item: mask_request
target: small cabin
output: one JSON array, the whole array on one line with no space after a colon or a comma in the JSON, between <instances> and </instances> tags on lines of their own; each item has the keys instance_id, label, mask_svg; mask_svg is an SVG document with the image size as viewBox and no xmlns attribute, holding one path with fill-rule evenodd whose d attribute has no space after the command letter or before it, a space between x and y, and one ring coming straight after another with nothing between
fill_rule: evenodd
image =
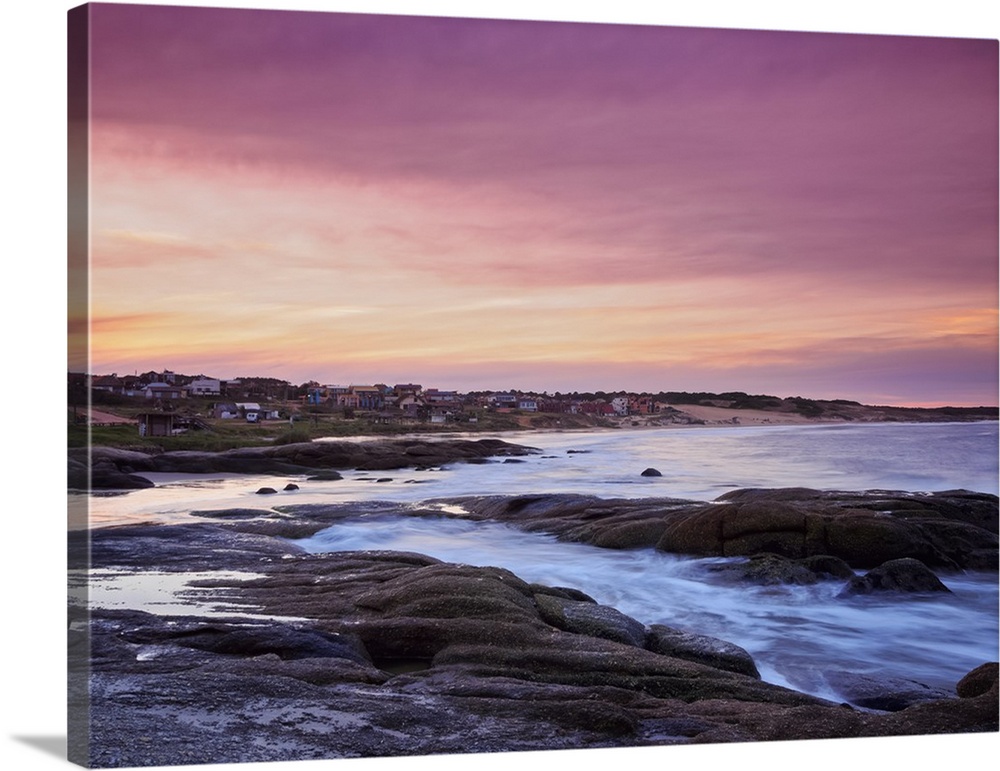
<instances>
[{"instance_id":1,"label":"small cabin","mask_svg":"<svg viewBox=\"0 0 1000 771\"><path fill-rule=\"evenodd\" d=\"M169 436L173 434L175 426L176 413L154 412L137 414L138 428L140 436Z\"/></svg>"}]
</instances>

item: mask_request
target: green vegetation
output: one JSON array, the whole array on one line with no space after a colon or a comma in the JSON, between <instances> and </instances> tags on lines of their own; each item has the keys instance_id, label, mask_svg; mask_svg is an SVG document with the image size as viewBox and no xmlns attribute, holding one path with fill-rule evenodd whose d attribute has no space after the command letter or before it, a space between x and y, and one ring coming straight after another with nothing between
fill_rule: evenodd
<instances>
[{"instance_id":1,"label":"green vegetation","mask_svg":"<svg viewBox=\"0 0 1000 771\"><path fill-rule=\"evenodd\" d=\"M356 411L313 410L305 414L296 414L293 423L286 419L252 423L237 419L198 418L198 424L208 428L190 428L170 436L140 436L137 424L96 425L90 426L90 442L96 446L111 446L147 452L183 450L202 451L222 451L241 447L304 442L326 437L395 436L418 433L432 435L460 432L479 433L526 430L530 428L515 414L496 414L479 411L460 420L442 423L387 421ZM76 419L71 407L68 414L68 447L86 447L88 439L88 427ZM113 414L127 418L134 418L149 408L112 407ZM184 411L175 411L180 416L192 417L198 412L186 404ZM554 424L558 426L558 419L571 416L555 416ZM476 422L467 422L470 416L476 418Z\"/></svg>"},{"instance_id":2,"label":"green vegetation","mask_svg":"<svg viewBox=\"0 0 1000 771\"><path fill-rule=\"evenodd\" d=\"M567 411L537 412L514 409L494 410L485 404L486 391L478 402L466 394L466 404L452 406L446 420L428 404L418 408L416 414L405 414L399 409L378 412L326 403L315 405L304 403L308 384L295 389L282 381L266 378L244 378L247 392L267 397L259 400L283 418L255 422L210 417L219 397L198 396L170 401L117 395L94 389L89 406L83 379L71 376L68 391L68 446L85 447L88 441L97 446L113 446L153 453L172 450L220 451L242 447L305 442L318 438L389 437L409 434L438 435L620 427L623 422L591 412L576 414ZM638 394L599 392L545 395L544 399L564 403L552 409L567 408L570 401L608 403L616 397L645 397L647 405L658 405L656 414L631 417L631 425L702 424L707 421L685 412L684 404L769 412L777 416L798 415L813 419L848 421L924 421L997 420L998 408L914 408L867 406L846 399L816 400L798 396L785 398L741 392L666 392ZM122 425L92 425L89 429L83 422L88 407L133 421L146 412L171 413L179 429L172 436L140 436L136 422ZM728 422L740 422L734 415Z\"/></svg>"},{"instance_id":3,"label":"green vegetation","mask_svg":"<svg viewBox=\"0 0 1000 771\"><path fill-rule=\"evenodd\" d=\"M816 401L798 397L788 400L795 406L795 410L806 417L815 418L820 416L825 412L824 407Z\"/></svg>"},{"instance_id":4,"label":"green vegetation","mask_svg":"<svg viewBox=\"0 0 1000 771\"><path fill-rule=\"evenodd\" d=\"M274 445L282 445L306 442L311 441L312 437L307 429L297 427L278 434L274 439Z\"/></svg>"}]
</instances>

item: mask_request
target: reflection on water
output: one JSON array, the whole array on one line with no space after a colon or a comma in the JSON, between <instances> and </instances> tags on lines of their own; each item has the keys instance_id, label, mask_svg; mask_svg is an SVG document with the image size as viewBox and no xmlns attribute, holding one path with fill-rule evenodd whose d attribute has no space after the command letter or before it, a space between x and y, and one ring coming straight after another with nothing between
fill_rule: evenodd
<instances>
[{"instance_id":1,"label":"reflection on water","mask_svg":"<svg viewBox=\"0 0 1000 771\"><path fill-rule=\"evenodd\" d=\"M345 471L340 481L307 481L305 476L146 474L158 487L111 497L90 497L91 521L95 525L143 521L178 521L195 509L237 507L269 508L291 503L324 503L377 500L413 503L433 498L495 494L571 493L624 498L669 497L711 501L730 489L745 487L806 487L848 490L885 489L929 491L961 488L997 494L998 480L997 423L966 424L885 424L555 432L507 435L500 438L540 448L540 454L525 457L522 463L453 464L440 469L403 469L378 473ZM301 489L268 496L255 494L264 485L280 490L290 481ZM641 477L642 470L657 467L663 477Z\"/></svg>"},{"instance_id":2,"label":"reflection on water","mask_svg":"<svg viewBox=\"0 0 1000 771\"><path fill-rule=\"evenodd\" d=\"M87 578L87 594L90 607L105 609L133 609L161 615L193 615L211 617L222 617L248 614L245 606L228 605L212 598L209 590L192 586L192 582L203 580L224 580L245 581L260 577L255 574L230 571L182 572L147 572L127 570L92 570ZM75 576L77 582L83 579L79 576Z\"/></svg>"}]
</instances>

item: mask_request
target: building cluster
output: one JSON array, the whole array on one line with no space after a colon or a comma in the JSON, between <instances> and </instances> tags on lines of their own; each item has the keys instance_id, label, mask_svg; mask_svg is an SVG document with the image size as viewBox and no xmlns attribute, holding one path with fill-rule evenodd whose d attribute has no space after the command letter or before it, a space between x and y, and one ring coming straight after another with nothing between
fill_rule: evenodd
<instances>
[{"instance_id":1,"label":"building cluster","mask_svg":"<svg viewBox=\"0 0 1000 771\"><path fill-rule=\"evenodd\" d=\"M311 385L303 401L309 405L371 412L385 418L392 417L440 422L459 421L483 411L502 414L515 412L530 413L580 414L601 417L621 417L631 415L647 415L671 409L666 403L655 402L647 395L623 394L604 399L592 399L514 391L461 393L457 391L423 387L418 384L383 385Z\"/></svg>"},{"instance_id":2,"label":"building cluster","mask_svg":"<svg viewBox=\"0 0 1000 771\"><path fill-rule=\"evenodd\" d=\"M91 376L90 387L95 392L149 400L152 405L174 404L187 398L213 399L212 416L223 419L231 418L257 422L267 419L285 419L298 412L342 411L346 414L363 413L377 420L408 420L438 422L474 421L482 411L500 413L550 413L613 417L648 415L670 410L670 406L647 395L622 393L601 398L588 398L580 396L512 391L462 393L413 383L360 385L323 385L313 382L298 386L271 378L216 379L203 376L183 376L166 370L125 376L111 375Z\"/></svg>"}]
</instances>

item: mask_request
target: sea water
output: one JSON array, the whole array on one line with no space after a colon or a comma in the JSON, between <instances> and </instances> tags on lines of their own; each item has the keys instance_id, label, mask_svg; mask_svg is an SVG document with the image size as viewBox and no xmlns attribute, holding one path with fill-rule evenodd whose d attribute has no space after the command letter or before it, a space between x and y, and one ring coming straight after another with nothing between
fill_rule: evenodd
<instances>
[{"instance_id":1,"label":"sea water","mask_svg":"<svg viewBox=\"0 0 1000 771\"><path fill-rule=\"evenodd\" d=\"M749 487L802 487L853 491L883 489L917 492L962 489L998 494L998 431L996 422L940 424L840 424L762 427L716 427L515 433L491 437L537 448L538 454L481 464L453 463L440 468L345 473L340 481L308 481L305 475L146 474L158 487L119 495L97 494L91 502L91 524L185 519L191 510L232 507L269 507L297 503L335 503L378 500L414 503L429 499L460 496L565 493L624 498L666 497L710 501L730 490ZM294 492L268 496L255 494L261 486L281 491L288 482L299 486ZM641 477L645 468L656 468L661 477Z\"/></svg>"},{"instance_id":2,"label":"sea water","mask_svg":"<svg viewBox=\"0 0 1000 771\"><path fill-rule=\"evenodd\" d=\"M340 523L297 543L313 553L353 550L382 549L420 552L448 562L507 568L525 581L581 589L591 597L647 624L656 623L720 638L744 647L753 657L764 680L833 699L823 674L847 672L912 679L928 685L949 689L972 668L995 658L998 638L996 574L977 573L941 574L952 594L839 598L846 580L823 582L808 586L759 586L731 585L712 572L713 567L733 560L688 558L645 549L614 551L584 544L559 542L554 536L523 532L502 523L477 523L446 517L436 519L378 516Z\"/></svg>"},{"instance_id":3,"label":"sea water","mask_svg":"<svg viewBox=\"0 0 1000 771\"><path fill-rule=\"evenodd\" d=\"M120 494L91 495L91 522L95 526L142 521L170 522L191 521L191 511L237 507L268 509L290 504L386 501L412 506L437 498L492 494L571 493L620 498L668 497L707 501L736 488L801 486L819 489L937 491L960 489L998 493L998 428L996 422L951 424L845 424L760 427L720 427L523 433L499 437L537 448L535 455L483 464L457 463L434 469L344 473L344 480L309 482L305 476L183 475L150 474L157 487ZM951 594L840 598L841 582L827 582L805 587L748 587L723 584L711 570L716 561L662 554L650 549L616 551L559 541L550 536L524 533L500 523L473 523L449 517L422 519L399 516L366 516L336 525L299 544L314 552L360 549L396 549L420 552L446 561L504 567L528 581L578 588L646 624L658 623L725 639L749 650L766 680L832 698L824 672L888 675L948 689L972 667L998 658L998 598L996 573L941 574ZM300 489L266 496L255 493L263 485L280 490L291 481ZM652 466L663 476L645 478L640 472Z\"/></svg>"}]
</instances>

